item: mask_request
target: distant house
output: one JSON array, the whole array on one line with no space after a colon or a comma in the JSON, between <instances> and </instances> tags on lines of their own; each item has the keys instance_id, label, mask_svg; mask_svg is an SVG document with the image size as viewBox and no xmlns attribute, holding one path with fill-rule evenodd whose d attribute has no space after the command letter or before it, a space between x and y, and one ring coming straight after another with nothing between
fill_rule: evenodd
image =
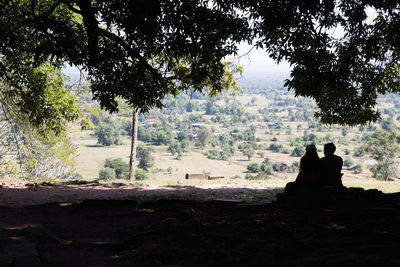
<instances>
[{"instance_id":1,"label":"distant house","mask_svg":"<svg viewBox=\"0 0 400 267\"><path fill-rule=\"evenodd\" d=\"M144 123L148 123L146 124L149 125L156 123L158 123L161 122L157 119L146 119L145 118Z\"/></svg>"},{"instance_id":2,"label":"distant house","mask_svg":"<svg viewBox=\"0 0 400 267\"><path fill-rule=\"evenodd\" d=\"M268 127L273 127L278 125L278 123L276 122L269 122L268 125Z\"/></svg>"}]
</instances>

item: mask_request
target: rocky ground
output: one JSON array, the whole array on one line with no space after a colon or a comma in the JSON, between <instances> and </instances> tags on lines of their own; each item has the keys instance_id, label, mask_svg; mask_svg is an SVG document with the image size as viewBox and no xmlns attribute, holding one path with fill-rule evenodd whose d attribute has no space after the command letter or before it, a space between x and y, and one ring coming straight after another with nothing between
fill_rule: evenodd
<instances>
[{"instance_id":1,"label":"rocky ground","mask_svg":"<svg viewBox=\"0 0 400 267\"><path fill-rule=\"evenodd\" d=\"M13 205L0 207L0 266L220 266L400 266L400 203L398 194L386 195L377 192L361 193L353 190L351 195L356 197L341 196L349 202L322 207L301 207L283 197L278 203L262 204L258 202L215 200L206 201L162 198L152 199L135 198L115 200L111 199L100 199L73 201L62 201L38 205ZM21 190L53 190L51 185L35 185ZM0 196L5 194L7 188L1 188Z\"/></svg>"}]
</instances>

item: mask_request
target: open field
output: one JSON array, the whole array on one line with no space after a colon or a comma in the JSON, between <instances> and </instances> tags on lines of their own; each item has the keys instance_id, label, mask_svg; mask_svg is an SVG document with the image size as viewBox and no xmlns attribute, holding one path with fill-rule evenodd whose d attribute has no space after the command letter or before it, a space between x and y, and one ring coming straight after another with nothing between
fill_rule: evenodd
<instances>
[{"instance_id":1,"label":"open field","mask_svg":"<svg viewBox=\"0 0 400 267\"><path fill-rule=\"evenodd\" d=\"M156 187L161 186L189 185L203 188L228 187L271 188L283 188L287 182L295 180L297 173L280 173L276 172L271 175L270 179L253 181L244 179L247 172L247 164L252 163L261 163L266 156L273 163L283 163L290 166L301 158L290 156L290 152L293 148L293 139L301 138L307 134L314 134L320 142L316 143L320 157L322 158L323 140L327 135L337 146L337 154L346 159L351 159L355 164L359 163L363 165L362 173L357 174L344 169L343 183L347 186L354 186L368 188L377 188L385 192L393 192L400 191L400 183L396 181L388 182L377 181L371 178L371 172L365 163L369 155L355 157L351 154L345 155L346 150L355 151L360 145L363 132L356 127L347 128L345 136L342 127L330 127L319 130L309 127L309 121L292 121L288 119L289 113L284 106L274 106L274 99L268 99L263 95L242 95L236 97L236 101L245 107L246 112L258 117L258 120L247 123L236 123L226 128L221 123L213 122L214 115L205 115L203 110L192 111L191 115L202 115L202 120L199 124L217 133L229 136L233 128L243 132L251 125L256 127L255 137L258 143L267 147L272 143L282 145L287 152L276 152L266 149L261 149L254 151L264 153L263 158L258 155L251 157L250 161L238 150L227 160L216 160L207 158L207 150L219 148L208 145L203 150L191 143L188 151L183 154L182 158L178 159L167 150L168 146L153 146L154 150L153 155L156 163L149 171L150 179L144 182L148 186ZM103 146L97 144L97 137L93 135L94 131L86 131L73 136L73 142L78 146L77 169L85 180L93 180L98 178L98 174L107 158L121 158L128 163L130 151L130 136L123 136L123 145ZM275 109L276 112L272 113L276 121L281 122L284 128L278 129L268 127L267 122L262 120L260 109ZM195 174L221 175L226 178L213 181L189 181L184 179L186 173ZM215 106L222 107L227 103L226 98L215 101ZM188 113L173 114L175 122L185 117ZM294 97L290 95L279 95L279 99L289 99L294 102ZM392 104L383 102L380 107L393 108ZM196 100L199 105L205 105L206 100ZM394 125L399 125L396 120ZM241 141L236 141L238 145Z\"/></svg>"}]
</instances>

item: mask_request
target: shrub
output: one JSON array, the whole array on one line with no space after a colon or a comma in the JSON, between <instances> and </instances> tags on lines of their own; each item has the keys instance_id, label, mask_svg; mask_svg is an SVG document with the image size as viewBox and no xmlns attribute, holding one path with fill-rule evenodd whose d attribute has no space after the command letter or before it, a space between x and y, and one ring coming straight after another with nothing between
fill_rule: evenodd
<instances>
[{"instance_id":1,"label":"shrub","mask_svg":"<svg viewBox=\"0 0 400 267\"><path fill-rule=\"evenodd\" d=\"M261 171L267 174L269 174L269 175L273 173L273 168L271 164L262 163L261 166Z\"/></svg>"},{"instance_id":2,"label":"shrub","mask_svg":"<svg viewBox=\"0 0 400 267\"><path fill-rule=\"evenodd\" d=\"M360 174L362 171L362 165L361 164L357 164L353 170L353 173L356 174Z\"/></svg>"},{"instance_id":3,"label":"shrub","mask_svg":"<svg viewBox=\"0 0 400 267\"><path fill-rule=\"evenodd\" d=\"M302 147L298 146L294 148L291 154L291 156L296 157L301 157L304 153L304 149Z\"/></svg>"},{"instance_id":4,"label":"shrub","mask_svg":"<svg viewBox=\"0 0 400 267\"><path fill-rule=\"evenodd\" d=\"M257 172L261 171L260 165L256 163L251 163L247 166L247 170L252 173L259 173Z\"/></svg>"},{"instance_id":5,"label":"shrub","mask_svg":"<svg viewBox=\"0 0 400 267\"><path fill-rule=\"evenodd\" d=\"M255 177L255 179L260 180L265 180L269 178L268 174L264 172L259 172Z\"/></svg>"},{"instance_id":6,"label":"shrub","mask_svg":"<svg viewBox=\"0 0 400 267\"><path fill-rule=\"evenodd\" d=\"M271 145L270 143L269 150L271 150L275 152L281 152L283 148L284 147L280 144L276 144L272 143Z\"/></svg>"},{"instance_id":7,"label":"shrub","mask_svg":"<svg viewBox=\"0 0 400 267\"><path fill-rule=\"evenodd\" d=\"M119 178L117 179L123 178L127 178L129 175L129 164L123 161L122 158L110 159L112 158L107 158L104 165L105 168L109 168L114 170L114 178Z\"/></svg>"},{"instance_id":8,"label":"shrub","mask_svg":"<svg viewBox=\"0 0 400 267\"><path fill-rule=\"evenodd\" d=\"M360 157L364 156L365 154L365 152L363 148L361 147L358 148L354 151L353 156Z\"/></svg>"},{"instance_id":9,"label":"shrub","mask_svg":"<svg viewBox=\"0 0 400 267\"><path fill-rule=\"evenodd\" d=\"M353 161L350 159L345 159L343 163L343 164L345 167L349 167L353 165Z\"/></svg>"},{"instance_id":10,"label":"shrub","mask_svg":"<svg viewBox=\"0 0 400 267\"><path fill-rule=\"evenodd\" d=\"M167 169L167 171L170 175L172 172L172 167L169 166Z\"/></svg>"},{"instance_id":11,"label":"shrub","mask_svg":"<svg viewBox=\"0 0 400 267\"><path fill-rule=\"evenodd\" d=\"M245 179L250 180L254 180L255 178L255 176L254 176L249 173L248 172L245 176Z\"/></svg>"},{"instance_id":12,"label":"shrub","mask_svg":"<svg viewBox=\"0 0 400 267\"><path fill-rule=\"evenodd\" d=\"M272 167L275 172L279 172L280 170L280 166L278 164L274 164Z\"/></svg>"},{"instance_id":13,"label":"shrub","mask_svg":"<svg viewBox=\"0 0 400 267\"><path fill-rule=\"evenodd\" d=\"M269 178L268 174L264 172L260 172L255 175L252 175L249 173L246 174L245 179L250 180L265 180Z\"/></svg>"},{"instance_id":14,"label":"shrub","mask_svg":"<svg viewBox=\"0 0 400 267\"><path fill-rule=\"evenodd\" d=\"M115 170L109 167L106 167L102 169L99 172L99 178L104 180L113 179L115 178Z\"/></svg>"},{"instance_id":15,"label":"shrub","mask_svg":"<svg viewBox=\"0 0 400 267\"><path fill-rule=\"evenodd\" d=\"M139 180L140 181L145 180L149 178L148 172L144 170L140 169L137 169L135 172L135 180Z\"/></svg>"}]
</instances>

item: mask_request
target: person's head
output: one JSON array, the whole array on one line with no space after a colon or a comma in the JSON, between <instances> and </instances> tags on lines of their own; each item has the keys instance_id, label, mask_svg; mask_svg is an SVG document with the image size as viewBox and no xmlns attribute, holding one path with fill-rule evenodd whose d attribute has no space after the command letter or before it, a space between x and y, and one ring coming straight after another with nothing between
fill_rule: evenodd
<instances>
[{"instance_id":1,"label":"person's head","mask_svg":"<svg viewBox=\"0 0 400 267\"><path fill-rule=\"evenodd\" d=\"M332 143L327 143L329 144L325 144L324 147L324 155L326 156L333 155L336 150L336 146Z\"/></svg>"},{"instance_id":2,"label":"person's head","mask_svg":"<svg viewBox=\"0 0 400 267\"><path fill-rule=\"evenodd\" d=\"M318 158L317 150L315 146L316 145L307 145L306 148L306 152L305 156L308 157L314 157Z\"/></svg>"}]
</instances>

